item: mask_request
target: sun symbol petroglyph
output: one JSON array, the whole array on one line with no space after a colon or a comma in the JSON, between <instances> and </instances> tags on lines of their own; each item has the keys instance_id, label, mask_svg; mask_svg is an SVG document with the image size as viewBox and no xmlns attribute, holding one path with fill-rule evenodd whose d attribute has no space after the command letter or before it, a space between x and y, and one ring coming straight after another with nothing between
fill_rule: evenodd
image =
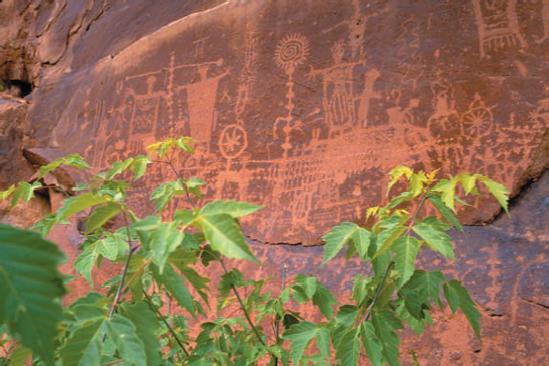
<instances>
[{"instance_id":1,"label":"sun symbol petroglyph","mask_svg":"<svg viewBox=\"0 0 549 366\"><path fill-rule=\"evenodd\" d=\"M297 34L290 34L281 41L278 46L275 53L275 63L280 68L290 72L305 61L309 51L309 42L304 36Z\"/></svg>"}]
</instances>

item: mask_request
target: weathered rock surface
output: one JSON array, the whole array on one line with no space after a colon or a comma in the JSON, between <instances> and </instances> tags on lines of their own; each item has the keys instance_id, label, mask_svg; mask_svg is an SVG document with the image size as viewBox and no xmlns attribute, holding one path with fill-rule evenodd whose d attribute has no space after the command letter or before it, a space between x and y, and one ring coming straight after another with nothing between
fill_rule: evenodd
<instances>
[{"instance_id":1,"label":"weathered rock surface","mask_svg":"<svg viewBox=\"0 0 549 366\"><path fill-rule=\"evenodd\" d=\"M484 309L485 345L477 345L459 317L437 327L414 345L427 363L543 363L543 343L547 330L547 205L547 175L527 188L543 174L549 162L549 6L546 1L499 1L475 0L454 2L366 1L210 0L206 1L82 0L5 0L0 3L0 117L0 190L35 173L23 150L47 158L48 151L57 154L81 153L96 169L144 151L147 145L163 138L184 135L195 137L199 143L194 157L176 156L175 164L183 177L200 176L207 181L205 197L246 200L267 206L244 226L268 270L277 273L286 261L295 272L309 272L320 261L322 248L268 246L259 243L320 244L320 238L332 225L348 220L360 222L367 206L382 204L387 171L404 164L429 170L440 168L446 175L467 171L485 174L505 184L518 199L511 219L498 215L498 204L492 199L472 200L474 207L461 209L460 215L467 224L485 224L498 217L492 225L467 228L467 237L456 235L460 256L454 274L474 290L474 298ZM147 198L158 182L174 179L169 170L158 169L137 191L134 203L145 214ZM351 273L339 273L340 263L318 274L336 290L350 281ZM79 235L73 226L53 233L73 259ZM20 210L1 219L22 224L34 218ZM33 212L47 212L54 204L42 201ZM85 178L76 172L70 172L73 181ZM86 291L84 282L76 291ZM244 268L252 276L256 269Z\"/></svg>"}]
</instances>

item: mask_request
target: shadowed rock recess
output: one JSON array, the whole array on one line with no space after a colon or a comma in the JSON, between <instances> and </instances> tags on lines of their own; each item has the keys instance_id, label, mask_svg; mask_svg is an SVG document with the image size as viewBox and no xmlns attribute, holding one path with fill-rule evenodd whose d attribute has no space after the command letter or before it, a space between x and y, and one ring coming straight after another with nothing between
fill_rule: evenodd
<instances>
[{"instance_id":1,"label":"shadowed rock recess","mask_svg":"<svg viewBox=\"0 0 549 366\"><path fill-rule=\"evenodd\" d=\"M455 233L458 266L447 269L473 291L472 295L483 310L483 345L478 343L460 315L449 320L441 316L437 326L418 339L410 336L401 349L416 348L419 360L428 364L471 364L547 363L545 341L548 329L547 264L549 179L545 173L549 160L549 4L545 1L504 1L470 0L452 2L377 0L316 1L260 0L157 1L133 0L5 0L0 2L0 190L21 179L31 179L38 165L69 153L80 153L94 168L101 169L113 162L145 152L145 145L169 137L184 135L197 139L195 156L175 156L176 167L183 177L199 176L207 181L205 198L238 199L267 206L244 223L244 229L267 272L280 275L285 263L291 274L314 272L341 296L348 294L353 274L363 270L353 261L342 274L343 257L318 272L322 251L320 237L340 221L362 222L366 207L380 204L385 195L386 173L395 166L406 165L430 171L439 167L443 174L482 173L506 185L515 197L510 218L502 216L494 198L473 199L459 214L467 226L466 235ZM171 171L160 167L136 191L133 203L141 215L153 209L147 200L153 186L173 178ZM73 258L80 237L75 227L66 227L51 234ZM12 212L0 211L1 220L29 226L35 216L19 208ZM52 191L34 204L33 212L47 212L59 205ZM68 171L55 179L78 182L85 178L80 172ZM425 267L445 265L437 255L431 253L423 259ZM238 263L252 277L259 269Z\"/></svg>"}]
</instances>

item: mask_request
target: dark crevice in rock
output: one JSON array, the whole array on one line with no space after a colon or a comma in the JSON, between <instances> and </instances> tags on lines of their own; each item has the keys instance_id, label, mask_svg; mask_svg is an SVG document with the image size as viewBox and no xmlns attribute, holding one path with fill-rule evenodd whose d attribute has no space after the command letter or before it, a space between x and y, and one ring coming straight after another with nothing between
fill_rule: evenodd
<instances>
[{"instance_id":1,"label":"dark crevice in rock","mask_svg":"<svg viewBox=\"0 0 549 366\"><path fill-rule=\"evenodd\" d=\"M19 98L24 98L29 95L33 91L33 87L32 83L29 82L24 80L10 80L5 84L9 85L8 89L12 89L12 93L11 91L12 96Z\"/></svg>"},{"instance_id":2,"label":"dark crevice in rock","mask_svg":"<svg viewBox=\"0 0 549 366\"><path fill-rule=\"evenodd\" d=\"M549 309L549 305L544 304L533 300L522 297L519 298L525 302L538 306L542 307L546 309Z\"/></svg>"},{"instance_id":3,"label":"dark crevice in rock","mask_svg":"<svg viewBox=\"0 0 549 366\"><path fill-rule=\"evenodd\" d=\"M244 236L250 241L258 244L262 244L276 246L300 246L304 244L302 242L292 243L278 242L274 242L262 241L251 237L247 235Z\"/></svg>"}]
</instances>

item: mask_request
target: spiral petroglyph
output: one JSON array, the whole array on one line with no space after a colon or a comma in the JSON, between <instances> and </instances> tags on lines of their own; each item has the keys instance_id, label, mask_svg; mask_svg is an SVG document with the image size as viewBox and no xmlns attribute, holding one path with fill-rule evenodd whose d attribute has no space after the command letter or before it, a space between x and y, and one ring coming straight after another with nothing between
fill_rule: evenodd
<instances>
[{"instance_id":1,"label":"spiral petroglyph","mask_svg":"<svg viewBox=\"0 0 549 366\"><path fill-rule=\"evenodd\" d=\"M305 61L309 51L309 43L307 39L301 35L297 34L290 34L281 41L278 46L275 53L275 62L278 67L285 70L292 70Z\"/></svg>"}]
</instances>

